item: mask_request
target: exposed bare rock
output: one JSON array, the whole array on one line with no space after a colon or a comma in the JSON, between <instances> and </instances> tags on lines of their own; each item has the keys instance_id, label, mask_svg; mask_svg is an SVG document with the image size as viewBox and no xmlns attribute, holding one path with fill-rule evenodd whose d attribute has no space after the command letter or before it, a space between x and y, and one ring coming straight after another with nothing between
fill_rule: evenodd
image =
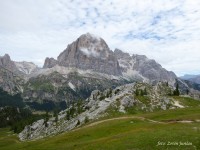
<instances>
[{"instance_id":1,"label":"exposed bare rock","mask_svg":"<svg viewBox=\"0 0 200 150\"><path fill-rule=\"evenodd\" d=\"M58 56L57 60L59 65L62 66L69 67L73 67L85 70L90 70L94 71L108 74L113 75L121 75L121 70L120 70L118 62L114 54L109 48L105 41L101 38L95 36L91 34L87 33L80 36L76 41L71 44L69 44L65 50ZM51 67L55 66L58 63L53 59L47 59L45 62L44 68Z\"/></svg>"},{"instance_id":2,"label":"exposed bare rock","mask_svg":"<svg viewBox=\"0 0 200 150\"><path fill-rule=\"evenodd\" d=\"M123 105L125 107L132 107L136 101L135 101L133 96L127 96L123 97L121 101L121 105Z\"/></svg>"},{"instance_id":3,"label":"exposed bare rock","mask_svg":"<svg viewBox=\"0 0 200 150\"><path fill-rule=\"evenodd\" d=\"M163 67L154 60L150 59L149 59L144 55L133 55L131 56L127 53L125 53L118 49L117 48L114 52L118 60L124 76L133 77L133 78L136 76L140 77L144 82L146 78L147 79L151 82L158 81L167 81L171 83L172 84L175 82L176 76L173 72L169 71L165 70L167 69L161 68Z\"/></svg>"},{"instance_id":4,"label":"exposed bare rock","mask_svg":"<svg viewBox=\"0 0 200 150\"><path fill-rule=\"evenodd\" d=\"M9 55L7 54L6 54L2 57L0 57L0 87L4 89L3 90L7 91L7 92L12 94L21 92L23 89L22 90L23 78L19 75L22 75L22 72L19 71L16 66L14 62L14 61L11 60Z\"/></svg>"},{"instance_id":5,"label":"exposed bare rock","mask_svg":"<svg viewBox=\"0 0 200 150\"><path fill-rule=\"evenodd\" d=\"M71 130L84 124L88 120L94 120L105 116L109 114L109 111L118 111L122 113L127 113L127 111L131 109L137 111L144 111L144 112L157 110L159 109L166 110L164 109L176 108L175 101L171 98L167 98L166 88L169 89L171 88L165 83L160 82L154 86L144 83L128 84L120 86L113 90L109 89L102 92L96 90L91 93L90 97L85 100L83 105L76 105L76 104L65 110L60 112L58 116L58 121L56 124L54 116L47 121L47 125L45 128L44 122L40 121L36 122L31 125L26 126L25 128L19 135L20 140L31 140L38 139ZM134 95L136 89L140 90L146 88L148 93L141 99ZM67 117L69 114L73 107L74 112L73 117ZM83 111L82 113L78 113L78 111L81 107Z\"/></svg>"},{"instance_id":6,"label":"exposed bare rock","mask_svg":"<svg viewBox=\"0 0 200 150\"><path fill-rule=\"evenodd\" d=\"M39 67L33 63L31 62L21 61L23 62L14 62L18 70L22 72L27 75L31 74L38 71L39 69Z\"/></svg>"},{"instance_id":7,"label":"exposed bare rock","mask_svg":"<svg viewBox=\"0 0 200 150\"><path fill-rule=\"evenodd\" d=\"M53 59L55 58L50 58L48 56L45 60L45 62L43 68L52 68L53 67L58 63L57 60Z\"/></svg>"},{"instance_id":8,"label":"exposed bare rock","mask_svg":"<svg viewBox=\"0 0 200 150\"><path fill-rule=\"evenodd\" d=\"M1 57L0 55L0 67L2 67L11 71L14 72L18 70L14 62L11 60L9 55L7 54L5 54L5 55Z\"/></svg>"}]
</instances>

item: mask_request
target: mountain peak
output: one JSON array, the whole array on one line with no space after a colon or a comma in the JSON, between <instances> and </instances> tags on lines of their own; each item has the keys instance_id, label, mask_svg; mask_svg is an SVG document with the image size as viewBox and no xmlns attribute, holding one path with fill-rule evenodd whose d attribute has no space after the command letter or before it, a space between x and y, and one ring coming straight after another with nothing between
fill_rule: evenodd
<instances>
[{"instance_id":1,"label":"mountain peak","mask_svg":"<svg viewBox=\"0 0 200 150\"><path fill-rule=\"evenodd\" d=\"M50 68L54 67L57 63L57 60L53 59L55 58L50 58L48 56L45 60L45 62L43 68Z\"/></svg>"},{"instance_id":2,"label":"mountain peak","mask_svg":"<svg viewBox=\"0 0 200 150\"><path fill-rule=\"evenodd\" d=\"M0 56L0 59L7 62L7 61L11 61L10 56L7 54L3 55L5 56Z\"/></svg>"},{"instance_id":3,"label":"mountain peak","mask_svg":"<svg viewBox=\"0 0 200 150\"><path fill-rule=\"evenodd\" d=\"M109 50L110 50L108 46L105 41L101 38L95 35L90 33L87 33L82 35L74 42L76 42L78 47L77 46L77 50L79 50L88 57L92 57L90 56L97 57L108 57Z\"/></svg>"},{"instance_id":4,"label":"mountain peak","mask_svg":"<svg viewBox=\"0 0 200 150\"><path fill-rule=\"evenodd\" d=\"M0 56L0 66L1 66L9 70L11 70L16 71L17 69L14 63L11 59L9 55L7 54L3 55L5 56Z\"/></svg>"},{"instance_id":5,"label":"mountain peak","mask_svg":"<svg viewBox=\"0 0 200 150\"><path fill-rule=\"evenodd\" d=\"M94 34L88 32L88 33L83 34L79 37L82 38L86 38L96 40L101 40L102 38Z\"/></svg>"},{"instance_id":6,"label":"mountain peak","mask_svg":"<svg viewBox=\"0 0 200 150\"><path fill-rule=\"evenodd\" d=\"M77 68L85 70L91 70L97 72L104 73L112 75L122 75L119 66L117 59L106 43L103 39L97 36L90 33L86 33L86 34L81 35L77 40L67 46L67 47L57 58L57 60L48 58L45 61L44 68L51 68L58 64L58 65L62 66L67 67Z\"/></svg>"}]
</instances>

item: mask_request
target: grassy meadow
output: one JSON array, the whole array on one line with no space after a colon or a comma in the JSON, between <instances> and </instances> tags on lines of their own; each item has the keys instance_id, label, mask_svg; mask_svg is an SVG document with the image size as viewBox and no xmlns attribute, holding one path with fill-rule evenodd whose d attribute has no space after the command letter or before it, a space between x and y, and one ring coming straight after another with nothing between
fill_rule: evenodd
<instances>
[{"instance_id":1,"label":"grassy meadow","mask_svg":"<svg viewBox=\"0 0 200 150\"><path fill-rule=\"evenodd\" d=\"M22 142L18 140L17 135L14 134L7 128L0 129L0 150L47 150L45 149L53 150L71 150L75 149L80 150L128 150L142 149L147 150L151 149L158 150L168 149L193 150L200 149L200 107L198 106L196 107L191 107L173 110L160 111L146 114L140 114L124 116L120 115L118 118L114 119L102 120L98 122L91 124L90 123L82 127L69 132L35 141Z\"/></svg>"}]
</instances>

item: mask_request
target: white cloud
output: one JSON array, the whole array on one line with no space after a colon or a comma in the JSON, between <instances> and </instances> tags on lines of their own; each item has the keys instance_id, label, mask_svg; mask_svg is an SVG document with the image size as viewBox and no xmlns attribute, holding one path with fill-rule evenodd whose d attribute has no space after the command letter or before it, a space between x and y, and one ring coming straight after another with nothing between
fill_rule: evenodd
<instances>
[{"instance_id":1,"label":"white cloud","mask_svg":"<svg viewBox=\"0 0 200 150\"><path fill-rule=\"evenodd\" d=\"M89 57L91 56L95 57L99 57L99 53L95 52L97 51L86 49L88 48L80 48L80 49L83 53Z\"/></svg>"},{"instance_id":2,"label":"white cloud","mask_svg":"<svg viewBox=\"0 0 200 150\"><path fill-rule=\"evenodd\" d=\"M132 54L144 54L160 63L164 67L169 70L173 70L176 74L181 75L185 73L200 73L200 49L200 35L200 1L194 0L145 0L141 1L135 0L108 0L104 1L100 0L90 0L86 1L78 0L25 0L8 0L4 1L0 1L0 56L9 53L12 59L19 61L21 60L32 61L42 66L45 57L57 57L62 50L82 34L90 32L100 36L106 41L111 49L119 48Z\"/></svg>"}]
</instances>

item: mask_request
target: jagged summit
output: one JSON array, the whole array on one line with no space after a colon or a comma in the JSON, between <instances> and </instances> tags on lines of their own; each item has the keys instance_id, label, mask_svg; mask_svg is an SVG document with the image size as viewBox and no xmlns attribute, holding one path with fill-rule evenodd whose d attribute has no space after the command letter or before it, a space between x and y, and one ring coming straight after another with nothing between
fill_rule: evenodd
<instances>
[{"instance_id":1,"label":"jagged summit","mask_svg":"<svg viewBox=\"0 0 200 150\"><path fill-rule=\"evenodd\" d=\"M23 62L14 62L18 70L27 75L31 74L31 73L35 72L40 68L38 66L31 62L21 61Z\"/></svg>"},{"instance_id":2,"label":"jagged summit","mask_svg":"<svg viewBox=\"0 0 200 150\"><path fill-rule=\"evenodd\" d=\"M17 68L14 62L13 62L8 54L3 55L5 56L0 56L0 66L5 68L6 69L10 70L11 71L17 71Z\"/></svg>"},{"instance_id":3,"label":"jagged summit","mask_svg":"<svg viewBox=\"0 0 200 150\"><path fill-rule=\"evenodd\" d=\"M176 76L174 73L165 69L153 59L148 59L145 55L141 55L133 54L132 56L127 53L125 53L122 51L116 48L114 52L116 57L117 58L121 69L123 74L123 76L138 79L144 81L148 81L152 82L157 81L168 81L173 85L177 77Z\"/></svg>"},{"instance_id":4,"label":"jagged summit","mask_svg":"<svg viewBox=\"0 0 200 150\"><path fill-rule=\"evenodd\" d=\"M45 60L43 68L51 68L55 66L56 64L57 66L57 60L56 59L47 57Z\"/></svg>"},{"instance_id":5,"label":"jagged summit","mask_svg":"<svg viewBox=\"0 0 200 150\"><path fill-rule=\"evenodd\" d=\"M113 51L111 51L106 43L103 39L88 33L81 35L77 40L67 46L67 48L58 56L56 60L52 58L46 58L44 66L44 68L51 68L57 65L68 67L77 68L85 70L91 70L97 72L104 73L112 75L122 75L117 59L114 54Z\"/></svg>"},{"instance_id":6,"label":"jagged summit","mask_svg":"<svg viewBox=\"0 0 200 150\"><path fill-rule=\"evenodd\" d=\"M86 33L81 35L80 38L87 38L91 40L96 40L97 41L104 40L102 38L94 34L88 32Z\"/></svg>"}]
</instances>

